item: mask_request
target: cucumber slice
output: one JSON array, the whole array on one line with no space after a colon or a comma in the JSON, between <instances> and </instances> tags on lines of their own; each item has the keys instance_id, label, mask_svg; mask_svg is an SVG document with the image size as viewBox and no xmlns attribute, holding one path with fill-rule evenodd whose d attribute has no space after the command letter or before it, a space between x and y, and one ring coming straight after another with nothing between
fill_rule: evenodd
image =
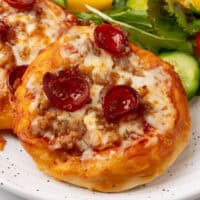
<instances>
[{"instance_id":1,"label":"cucumber slice","mask_svg":"<svg viewBox=\"0 0 200 200\"><path fill-rule=\"evenodd\" d=\"M67 0L54 0L52 1L59 5L65 8L67 7Z\"/></svg>"},{"instance_id":2,"label":"cucumber slice","mask_svg":"<svg viewBox=\"0 0 200 200\"><path fill-rule=\"evenodd\" d=\"M133 9L134 10L142 10L146 11L148 7L148 0L128 0L127 3L127 5L128 7Z\"/></svg>"},{"instance_id":3,"label":"cucumber slice","mask_svg":"<svg viewBox=\"0 0 200 200\"><path fill-rule=\"evenodd\" d=\"M174 66L175 70L180 77L180 79L181 79L186 92L189 100L190 99L197 93L199 87L200 81L200 69L198 63L196 59L190 55L182 52L177 51L175 52L170 52L162 53L160 56L162 59L171 64Z\"/></svg>"}]
</instances>

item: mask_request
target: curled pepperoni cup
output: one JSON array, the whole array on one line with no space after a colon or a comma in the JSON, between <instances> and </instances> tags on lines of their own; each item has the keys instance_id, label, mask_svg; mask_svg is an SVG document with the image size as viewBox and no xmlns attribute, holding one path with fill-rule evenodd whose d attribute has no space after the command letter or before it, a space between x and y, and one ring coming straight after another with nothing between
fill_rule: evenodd
<instances>
[{"instance_id":1,"label":"curled pepperoni cup","mask_svg":"<svg viewBox=\"0 0 200 200\"><path fill-rule=\"evenodd\" d=\"M44 91L50 102L53 107L70 112L73 112L77 110L82 108L85 105L90 102L89 91L89 84L85 78L79 73L73 70L65 70L67 71L62 71L57 74L47 73L45 75L43 79L43 87Z\"/></svg>"},{"instance_id":2,"label":"curled pepperoni cup","mask_svg":"<svg viewBox=\"0 0 200 200\"><path fill-rule=\"evenodd\" d=\"M121 56L129 52L128 41L128 37L119 27L108 24L102 24L98 26L97 26L94 32L94 36L95 42L98 47L103 49L105 50L114 56Z\"/></svg>"},{"instance_id":3,"label":"curled pepperoni cup","mask_svg":"<svg viewBox=\"0 0 200 200\"><path fill-rule=\"evenodd\" d=\"M35 0L3 0L5 1L11 6L14 8L22 10L28 10L32 9L33 6L35 2Z\"/></svg>"},{"instance_id":4,"label":"curled pepperoni cup","mask_svg":"<svg viewBox=\"0 0 200 200\"><path fill-rule=\"evenodd\" d=\"M0 20L0 41L6 41L7 39L7 38L9 31L9 26L5 24L6 23L2 20Z\"/></svg>"},{"instance_id":5,"label":"curled pepperoni cup","mask_svg":"<svg viewBox=\"0 0 200 200\"><path fill-rule=\"evenodd\" d=\"M13 71L11 71L8 77L7 83L9 88L12 93L14 93L17 88L21 82L22 77L24 74L27 68L27 66L25 65L20 66L16 67Z\"/></svg>"},{"instance_id":6,"label":"curled pepperoni cup","mask_svg":"<svg viewBox=\"0 0 200 200\"><path fill-rule=\"evenodd\" d=\"M109 121L115 121L119 119L121 117L137 109L139 104L139 95L136 90L135 90L129 86L125 85L120 85L118 86L113 86L109 88L106 92L105 96L104 96L102 104L105 118Z\"/></svg>"}]
</instances>

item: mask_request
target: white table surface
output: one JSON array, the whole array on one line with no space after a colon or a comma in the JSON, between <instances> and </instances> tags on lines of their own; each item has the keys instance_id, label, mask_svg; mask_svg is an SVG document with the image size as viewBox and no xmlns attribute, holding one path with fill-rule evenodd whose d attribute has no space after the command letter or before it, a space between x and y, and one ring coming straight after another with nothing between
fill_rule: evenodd
<instances>
[{"instance_id":1,"label":"white table surface","mask_svg":"<svg viewBox=\"0 0 200 200\"><path fill-rule=\"evenodd\" d=\"M23 199L12 194L4 191L0 189L0 200L29 200L27 199ZM198 199L195 200L200 200L200 198ZM193 199L189 199L187 200L191 200Z\"/></svg>"}]
</instances>

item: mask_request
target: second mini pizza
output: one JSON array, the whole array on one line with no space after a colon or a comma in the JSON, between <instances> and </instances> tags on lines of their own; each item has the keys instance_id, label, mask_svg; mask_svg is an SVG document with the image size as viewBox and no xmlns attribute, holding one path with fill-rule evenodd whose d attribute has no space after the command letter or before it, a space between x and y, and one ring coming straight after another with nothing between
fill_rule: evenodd
<instances>
[{"instance_id":1,"label":"second mini pizza","mask_svg":"<svg viewBox=\"0 0 200 200\"><path fill-rule=\"evenodd\" d=\"M63 32L67 31L69 24L67 21L67 14L62 8L58 6L50 0L43 0L29 1L26 5L25 1L21 4L14 1L4 0L0 0L0 129L11 129L12 127L11 123L12 119L12 106L11 99L16 88L17 84L14 84L16 78L21 78L23 69L29 65L33 61L40 51L44 49L57 39ZM10 79L10 73L12 78ZM15 77L12 75L15 74Z\"/></svg>"}]
</instances>

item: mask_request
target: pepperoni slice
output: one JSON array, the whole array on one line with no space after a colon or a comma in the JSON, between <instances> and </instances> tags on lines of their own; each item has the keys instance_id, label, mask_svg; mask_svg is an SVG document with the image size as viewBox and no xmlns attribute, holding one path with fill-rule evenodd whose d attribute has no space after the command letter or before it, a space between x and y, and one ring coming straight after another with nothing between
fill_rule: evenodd
<instances>
[{"instance_id":1,"label":"pepperoni slice","mask_svg":"<svg viewBox=\"0 0 200 200\"><path fill-rule=\"evenodd\" d=\"M63 110L70 112L73 112L81 108L86 104L90 102L89 93L89 84L85 78L78 71L74 69L67 69L67 70L59 72L58 74L46 73L43 79L43 88L46 95L51 103L52 106L57 108Z\"/></svg>"},{"instance_id":2,"label":"pepperoni slice","mask_svg":"<svg viewBox=\"0 0 200 200\"><path fill-rule=\"evenodd\" d=\"M128 42L128 37L119 27L108 24L102 24L98 26L97 26L94 32L94 36L95 42L98 47L103 49L105 50L114 56L120 56L128 52L129 51Z\"/></svg>"},{"instance_id":3,"label":"pepperoni slice","mask_svg":"<svg viewBox=\"0 0 200 200\"><path fill-rule=\"evenodd\" d=\"M136 90L135 90L129 86L125 85L119 85L117 86L113 86L108 89L103 99L103 103L102 104L105 118L109 121L115 121L119 119L121 117L131 112L131 111L135 111L138 107L139 103L139 95Z\"/></svg>"},{"instance_id":4,"label":"pepperoni slice","mask_svg":"<svg viewBox=\"0 0 200 200\"><path fill-rule=\"evenodd\" d=\"M28 10L32 9L33 6L35 2L35 0L5 0L8 4L14 8L21 10Z\"/></svg>"},{"instance_id":5,"label":"pepperoni slice","mask_svg":"<svg viewBox=\"0 0 200 200\"><path fill-rule=\"evenodd\" d=\"M0 40L2 41L6 41L7 39L7 38L9 31L9 26L5 24L5 22L1 20L0 21Z\"/></svg>"},{"instance_id":6,"label":"pepperoni slice","mask_svg":"<svg viewBox=\"0 0 200 200\"><path fill-rule=\"evenodd\" d=\"M12 93L14 93L18 86L20 85L22 77L24 74L27 68L27 65L21 65L23 66L18 66L12 71L10 73L8 77L7 83L9 88Z\"/></svg>"}]
</instances>

